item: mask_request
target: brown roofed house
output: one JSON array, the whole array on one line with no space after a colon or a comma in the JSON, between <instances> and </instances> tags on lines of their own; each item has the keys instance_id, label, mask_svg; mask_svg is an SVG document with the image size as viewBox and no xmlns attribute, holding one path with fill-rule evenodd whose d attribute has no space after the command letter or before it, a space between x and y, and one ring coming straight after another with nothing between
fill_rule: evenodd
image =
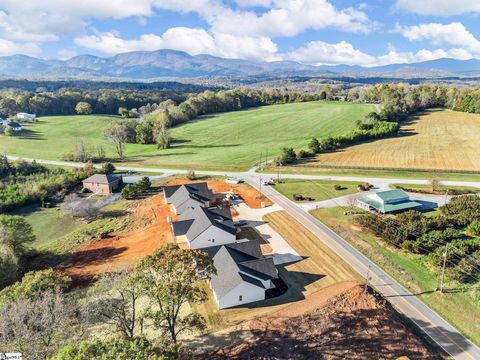
<instances>
[{"instance_id":1,"label":"brown roofed house","mask_svg":"<svg viewBox=\"0 0 480 360\"><path fill-rule=\"evenodd\" d=\"M101 174L94 174L83 181L83 187L97 194L111 194L120 187L121 182L121 178L118 176L110 174L111 175Z\"/></svg>"}]
</instances>

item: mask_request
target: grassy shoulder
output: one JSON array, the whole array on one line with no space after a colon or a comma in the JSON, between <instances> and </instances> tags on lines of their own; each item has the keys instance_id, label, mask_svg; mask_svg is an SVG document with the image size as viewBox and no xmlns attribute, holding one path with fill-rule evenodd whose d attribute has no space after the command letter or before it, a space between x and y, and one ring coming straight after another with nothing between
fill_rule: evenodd
<instances>
[{"instance_id":1,"label":"grassy shoulder","mask_svg":"<svg viewBox=\"0 0 480 360\"><path fill-rule=\"evenodd\" d=\"M361 281L361 277L347 264L306 228L284 211L276 211L266 215L263 220L284 238L293 249L305 259L297 262L278 266L279 275L287 284L289 288L287 292L281 296L256 303L250 304L246 307L241 307L219 310L208 285L204 285L209 294L209 299L205 303L193 305L193 310L204 316L207 321L209 332L217 331L276 311L290 304L301 301L308 301L308 296L316 292L341 283Z\"/></svg>"},{"instance_id":2,"label":"grassy shoulder","mask_svg":"<svg viewBox=\"0 0 480 360\"><path fill-rule=\"evenodd\" d=\"M312 214L330 227L364 254L381 267L403 285L419 297L424 302L467 336L476 344L480 344L480 323L473 320L480 317L480 303L474 301L469 291L456 289L446 293L432 292L439 284L439 276L428 269L421 256L410 254L389 246L371 234L361 229L355 225L352 216L344 216L344 208L325 208L312 211Z\"/></svg>"},{"instance_id":3,"label":"grassy shoulder","mask_svg":"<svg viewBox=\"0 0 480 360\"><path fill-rule=\"evenodd\" d=\"M266 173L271 173L290 174L315 175L328 176L362 177L400 179L409 179L430 180L435 179L441 181L480 181L480 174L476 173L460 172L419 171L413 170L391 169L387 170L363 168L347 168L303 166L300 163L299 165L278 167L272 166L267 167L259 172Z\"/></svg>"},{"instance_id":4,"label":"grassy shoulder","mask_svg":"<svg viewBox=\"0 0 480 360\"><path fill-rule=\"evenodd\" d=\"M170 149L161 150L155 145L127 144L125 152L127 158L118 165L149 167L187 168L221 170L246 170L259 160L260 156L271 158L278 155L282 146L293 147L297 149L306 147L311 137L315 136L321 139L325 137L340 135L355 128L355 122L374 109L373 105L320 101L266 106L239 111L206 116L171 129L171 135L174 140ZM60 116L39 118L38 122L26 125L23 134L11 137L3 136L0 145L0 152L10 155L51 160L60 160L62 154L71 151L75 140L83 139L88 147L103 146L107 157L116 158L113 147L104 137L104 130L115 117L109 116L89 115L91 116Z\"/></svg>"},{"instance_id":5,"label":"grassy shoulder","mask_svg":"<svg viewBox=\"0 0 480 360\"><path fill-rule=\"evenodd\" d=\"M313 198L316 201L321 201L355 193L357 192L357 188L358 182L339 181L321 180L303 180L285 179L280 183L275 185L275 189L288 198L292 199L294 194L300 194L305 197Z\"/></svg>"}]
</instances>

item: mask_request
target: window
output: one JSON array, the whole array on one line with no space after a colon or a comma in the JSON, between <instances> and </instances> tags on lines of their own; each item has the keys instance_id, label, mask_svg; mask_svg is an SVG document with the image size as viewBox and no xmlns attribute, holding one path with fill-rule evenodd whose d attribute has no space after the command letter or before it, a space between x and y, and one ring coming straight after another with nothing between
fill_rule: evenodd
<instances>
[{"instance_id":1,"label":"window","mask_svg":"<svg viewBox=\"0 0 480 360\"><path fill-rule=\"evenodd\" d=\"M239 301L242 301L243 297L242 299L242 295L239 295Z\"/></svg>"},{"instance_id":2,"label":"window","mask_svg":"<svg viewBox=\"0 0 480 360\"><path fill-rule=\"evenodd\" d=\"M212 243L216 242L215 241L215 239L212 239Z\"/></svg>"}]
</instances>

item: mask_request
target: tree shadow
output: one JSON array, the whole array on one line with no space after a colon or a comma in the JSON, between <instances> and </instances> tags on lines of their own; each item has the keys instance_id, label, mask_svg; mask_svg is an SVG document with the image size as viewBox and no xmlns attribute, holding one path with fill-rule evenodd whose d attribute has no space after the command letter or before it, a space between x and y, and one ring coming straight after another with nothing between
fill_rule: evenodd
<instances>
[{"instance_id":1,"label":"tree shadow","mask_svg":"<svg viewBox=\"0 0 480 360\"><path fill-rule=\"evenodd\" d=\"M37 140L46 140L46 139L41 132L24 128L23 128L19 135L17 135L17 137L22 139Z\"/></svg>"}]
</instances>

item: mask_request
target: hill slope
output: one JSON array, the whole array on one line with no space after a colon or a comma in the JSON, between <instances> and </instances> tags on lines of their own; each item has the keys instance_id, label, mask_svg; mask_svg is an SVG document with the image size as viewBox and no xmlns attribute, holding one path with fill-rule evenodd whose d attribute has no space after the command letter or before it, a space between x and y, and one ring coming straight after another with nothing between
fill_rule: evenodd
<instances>
[{"instance_id":1,"label":"hill slope","mask_svg":"<svg viewBox=\"0 0 480 360\"><path fill-rule=\"evenodd\" d=\"M104 58L91 55L80 55L65 61L40 59L22 55L0 57L0 76L7 78L48 79L50 80L69 79L92 79L96 80L113 79L140 79L208 77L233 77L238 78L261 77L276 78L301 76L312 77L333 77L346 76L361 77L372 76L416 78L421 77L433 78L451 76L480 76L480 60L473 59L467 60L441 59L410 64L395 64L378 67L367 67L342 65L332 66L314 66L302 64L292 61L265 62L236 59L228 59L207 55L200 55L192 56L184 52L172 50L158 50L156 51L140 51L124 53Z\"/></svg>"}]
</instances>

